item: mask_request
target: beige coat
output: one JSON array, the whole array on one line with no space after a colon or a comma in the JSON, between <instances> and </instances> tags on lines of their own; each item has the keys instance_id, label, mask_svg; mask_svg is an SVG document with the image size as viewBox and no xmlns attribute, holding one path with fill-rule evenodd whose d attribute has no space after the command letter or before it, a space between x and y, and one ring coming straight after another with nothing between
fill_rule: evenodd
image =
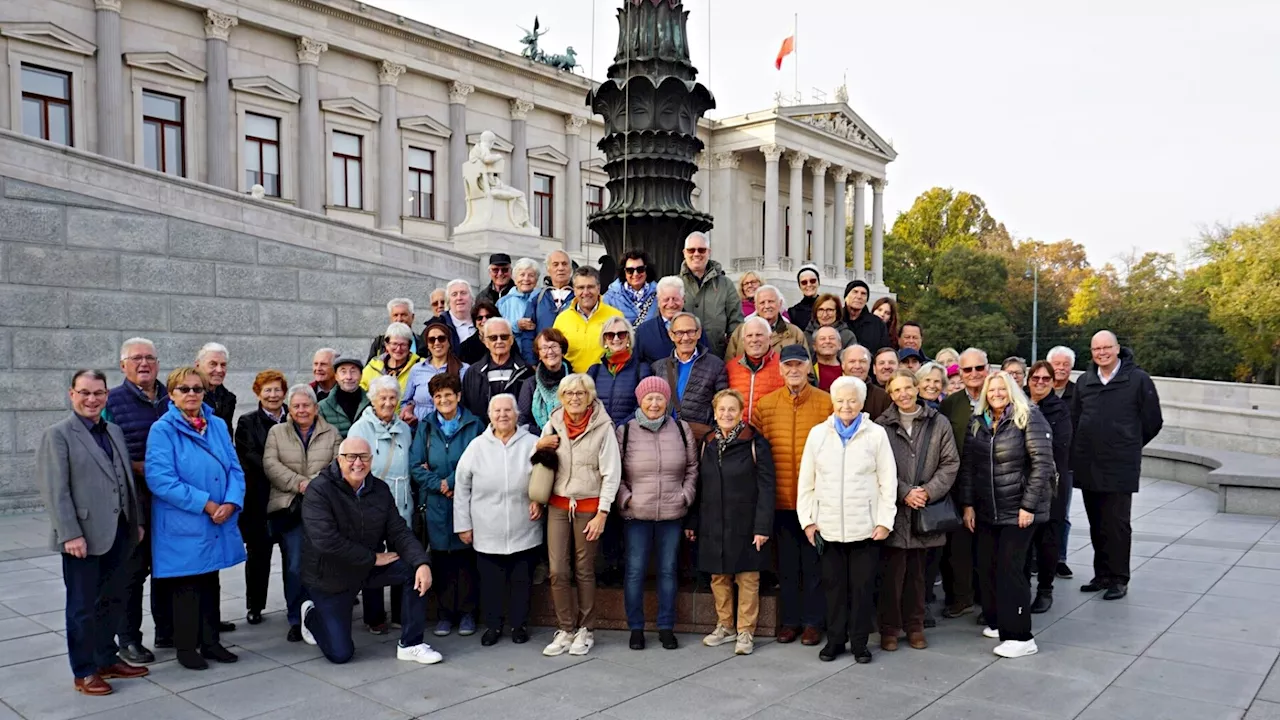
<instances>
[{"instance_id":1,"label":"beige coat","mask_svg":"<svg viewBox=\"0 0 1280 720\"><path fill-rule=\"evenodd\" d=\"M891 530L895 527L898 483L895 457L886 430L863 413L861 423L847 445L843 444L834 427L834 414L809 432L802 456L798 481L796 510L801 528L816 523L823 539L833 542L854 542L869 539L878 525Z\"/></svg>"},{"instance_id":2,"label":"beige coat","mask_svg":"<svg viewBox=\"0 0 1280 720\"><path fill-rule=\"evenodd\" d=\"M604 405L597 398L594 402L591 418L587 430L574 440L569 440L564 420L565 409L561 407L553 411L541 435L545 436L555 433L561 437L557 451L558 465L552 491L556 495L576 500L599 498L599 510L608 512L618 493L621 475L621 458L614 426Z\"/></svg>"},{"instance_id":3,"label":"beige coat","mask_svg":"<svg viewBox=\"0 0 1280 720\"><path fill-rule=\"evenodd\" d=\"M309 443L305 450L293 420L276 425L268 432L263 459L264 471L271 484L270 495L267 508L268 513L288 508L302 481L310 481L336 458L342 439L337 429L317 414Z\"/></svg>"}]
</instances>

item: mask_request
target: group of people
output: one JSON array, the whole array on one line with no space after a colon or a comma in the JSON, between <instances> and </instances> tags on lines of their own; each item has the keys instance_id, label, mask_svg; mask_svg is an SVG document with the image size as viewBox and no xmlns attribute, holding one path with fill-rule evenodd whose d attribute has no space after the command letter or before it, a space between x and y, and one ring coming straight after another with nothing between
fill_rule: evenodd
<instances>
[{"instance_id":1,"label":"group of people","mask_svg":"<svg viewBox=\"0 0 1280 720\"><path fill-rule=\"evenodd\" d=\"M110 390L101 371L80 370L71 381L72 417L46 430L37 465L52 523L51 548L63 552L69 653L78 691L108 694L108 679L142 676L155 657L141 642L141 588L150 573L157 647L173 646L184 668L237 660L219 639L235 627L219 617L219 571L245 562L247 622L263 623L273 547L281 547L288 641L313 643L335 664L354 656L352 605L363 603L363 624L375 635L400 627L399 659L429 664L443 659L425 640L429 590L438 609L434 635L483 633L480 643L527 642L532 586L547 573L558 626L543 655L585 655L595 645L597 565L620 578L633 650L646 647L645 586L651 560L656 570L658 640L673 649L682 544L712 589L718 624L702 643L752 653L762 589L778 588L778 642L818 646L826 662L850 650L858 663L871 662L868 637L878 631L881 649L925 648L940 574L948 619L974 612L1005 658L1035 653L1031 615L1050 609L1054 577L1071 577L1064 559L1072 487L1083 488L1095 551L1094 578L1081 589L1117 599L1128 591L1129 502L1138 485L1142 446L1161 429L1159 401L1150 379L1106 330L1093 337L1090 368L1073 383L1074 353L1061 346L1030 366L1015 357L995 371L980 348L924 354L921 323L898 323L896 306L855 279L841 297L820 293L818 269L806 265L797 275L801 300L787 308L782 290L748 273L735 285L712 259L705 234L687 237L680 275L657 278L644 251L627 251L606 288L597 270L554 251L544 262L491 255L489 284L477 295L464 279L431 293L432 316L419 331L411 298L388 302L389 324L363 357L316 351L311 382L291 385L277 369L260 371L252 384L258 407L234 420L236 399L224 385L230 353L213 342L161 384L155 344L143 338L128 339L120 351L124 382Z\"/></svg>"}]
</instances>

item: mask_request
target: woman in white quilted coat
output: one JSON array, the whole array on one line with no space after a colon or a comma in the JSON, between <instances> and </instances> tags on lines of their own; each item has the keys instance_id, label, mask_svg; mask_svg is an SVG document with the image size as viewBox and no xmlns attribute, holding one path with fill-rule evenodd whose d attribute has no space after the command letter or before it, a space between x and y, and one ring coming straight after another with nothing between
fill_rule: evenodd
<instances>
[{"instance_id":1,"label":"woman in white quilted coat","mask_svg":"<svg viewBox=\"0 0 1280 720\"><path fill-rule=\"evenodd\" d=\"M849 376L839 378L830 386L834 414L809 432L802 456L798 481L797 515L801 526L821 556L822 580L826 603L827 642L818 657L829 662L843 653L849 641L855 660L862 665L873 659L867 647L867 624L860 621L873 612L873 588L881 542L890 535L896 514L897 475L895 459L886 431L861 411L867 394L864 382Z\"/></svg>"}]
</instances>

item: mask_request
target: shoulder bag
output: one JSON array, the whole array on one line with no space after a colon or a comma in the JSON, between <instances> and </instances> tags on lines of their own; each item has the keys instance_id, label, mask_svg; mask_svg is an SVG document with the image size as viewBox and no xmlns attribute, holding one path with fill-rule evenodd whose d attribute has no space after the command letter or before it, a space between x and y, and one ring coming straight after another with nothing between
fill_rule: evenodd
<instances>
[{"instance_id":1,"label":"shoulder bag","mask_svg":"<svg viewBox=\"0 0 1280 720\"><path fill-rule=\"evenodd\" d=\"M951 495L947 493L941 497L932 499L924 507L912 512L911 524L913 533L919 535L937 534L955 531L963 528L963 523L958 513ZM919 452L916 472L917 486L923 485L922 478L927 459L935 416L931 416L921 430L925 435Z\"/></svg>"}]
</instances>

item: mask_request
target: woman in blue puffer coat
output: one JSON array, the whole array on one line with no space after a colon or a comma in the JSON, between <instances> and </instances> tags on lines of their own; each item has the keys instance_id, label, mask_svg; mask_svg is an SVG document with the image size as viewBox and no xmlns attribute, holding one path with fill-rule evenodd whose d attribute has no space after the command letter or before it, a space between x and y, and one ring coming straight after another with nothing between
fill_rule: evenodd
<instances>
[{"instance_id":1,"label":"woman in blue puffer coat","mask_svg":"<svg viewBox=\"0 0 1280 720\"><path fill-rule=\"evenodd\" d=\"M606 350L600 362L588 369L587 374L595 382L598 399L602 402L615 426L621 426L632 419L638 406L634 392L640 381L652 374L651 369L646 363L642 363L633 353L635 334L632 324L622 317L615 317L605 322L601 334L601 343Z\"/></svg>"},{"instance_id":2,"label":"woman in blue puffer coat","mask_svg":"<svg viewBox=\"0 0 1280 720\"><path fill-rule=\"evenodd\" d=\"M534 340L537 330L532 320L527 320L528 330L521 326L529 309L537 294L540 269L537 261L527 257L519 259L512 268L514 288L496 302L499 314L511 322L518 352L531 366L538 363Z\"/></svg>"},{"instance_id":3,"label":"woman in blue puffer coat","mask_svg":"<svg viewBox=\"0 0 1280 720\"><path fill-rule=\"evenodd\" d=\"M236 520L244 504L245 478L225 422L203 403L208 381L193 367L179 367L170 373L166 382L171 403L168 411L150 427L145 458L145 478L152 495L151 533L153 591L173 596L174 643L180 665L197 671L208 667L207 659L233 663L238 658L220 644L218 632L220 595L217 571L245 562L246 554Z\"/></svg>"}]
</instances>

